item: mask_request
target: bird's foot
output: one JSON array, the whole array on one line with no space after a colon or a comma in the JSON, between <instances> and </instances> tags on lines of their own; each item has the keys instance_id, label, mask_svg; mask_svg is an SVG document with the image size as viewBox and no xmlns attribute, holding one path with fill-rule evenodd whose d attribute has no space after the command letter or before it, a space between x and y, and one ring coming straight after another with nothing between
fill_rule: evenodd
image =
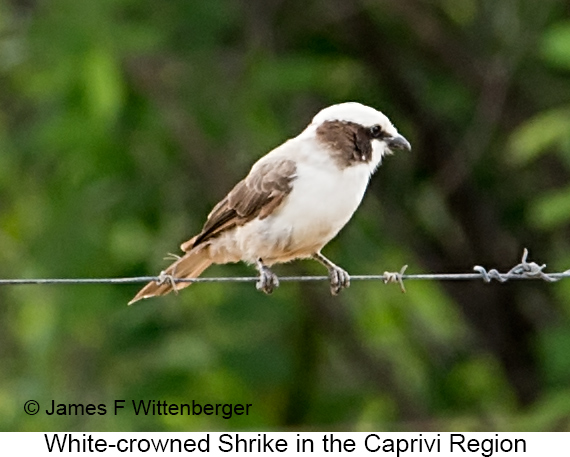
<instances>
[{"instance_id":1,"label":"bird's foot","mask_svg":"<svg viewBox=\"0 0 570 457\"><path fill-rule=\"evenodd\" d=\"M346 271L335 264L328 259L319 252L317 252L311 256L327 268L329 274L331 294L334 295L338 295L342 289L350 287L350 275Z\"/></svg>"},{"instance_id":2,"label":"bird's foot","mask_svg":"<svg viewBox=\"0 0 570 457\"><path fill-rule=\"evenodd\" d=\"M267 294L271 294L275 288L279 287L279 280L277 276L265 265L260 261L258 261L257 266L259 273L259 279L256 285L257 290L262 291Z\"/></svg>"},{"instance_id":3,"label":"bird's foot","mask_svg":"<svg viewBox=\"0 0 570 457\"><path fill-rule=\"evenodd\" d=\"M342 289L350 287L350 275L343 269L335 265L334 267L329 268L330 288L332 295L338 295Z\"/></svg>"}]
</instances>

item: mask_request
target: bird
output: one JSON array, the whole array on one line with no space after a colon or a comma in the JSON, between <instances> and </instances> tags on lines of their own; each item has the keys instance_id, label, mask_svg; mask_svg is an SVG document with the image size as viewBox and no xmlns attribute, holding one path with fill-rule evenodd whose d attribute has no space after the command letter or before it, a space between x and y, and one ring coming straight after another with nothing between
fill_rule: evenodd
<instances>
[{"instance_id":1,"label":"bird","mask_svg":"<svg viewBox=\"0 0 570 457\"><path fill-rule=\"evenodd\" d=\"M332 262L321 253L322 248L333 239L351 218L361 202L371 177L386 156L400 150L411 151L411 146L407 139L399 133L385 114L371 107L355 102L344 102L321 109L300 134L272 150L255 162L247 176L237 184L211 211L200 233L181 245L182 254L156 279L145 285L129 303L179 290L191 285L191 281L179 282L175 280L196 278L211 265L243 261L256 267L259 277L256 288L270 295L279 284L279 279L270 268L275 264L288 262L296 259L313 258L328 269L331 294L336 295L350 284L350 276L346 271Z\"/></svg>"}]
</instances>

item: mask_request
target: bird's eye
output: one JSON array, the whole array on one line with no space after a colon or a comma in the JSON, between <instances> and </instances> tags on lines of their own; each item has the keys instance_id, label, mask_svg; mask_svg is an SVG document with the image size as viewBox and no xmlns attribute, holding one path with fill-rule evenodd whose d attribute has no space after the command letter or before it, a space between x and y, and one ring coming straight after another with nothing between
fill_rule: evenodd
<instances>
[{"instance_id":1,"label":"bird's eye","mask_svg":"<svg viewBox=\"0 0 570 457\"><path fill-rule=\"evenodd\" d=\"M382 137L383 133L383 132L382 128L378 125L375 125L370 128L370 130L371 136L374 138L378 138Z\"/></svg>"}]
</instances>

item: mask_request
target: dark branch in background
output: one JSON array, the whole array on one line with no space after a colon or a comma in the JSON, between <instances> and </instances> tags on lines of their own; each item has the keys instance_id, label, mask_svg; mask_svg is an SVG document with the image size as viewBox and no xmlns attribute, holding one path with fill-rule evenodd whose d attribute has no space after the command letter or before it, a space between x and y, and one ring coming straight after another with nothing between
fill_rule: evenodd
<instances>
[{"instance_id":1,"label":"dark branch in background","mask_svg":"<svg viewBox=\"0 0 570 457\"><path fill-rule=\"evenodd\" d=\"M331 341L335 342L339 350L344 356L348 365L354 368L356 376L362 377L380 392L384 392L395 402L401 420L416 420L422 418L425 414L425 406L413 398L396 376L392 362L381 352L367 348L358 334L353 318L342 303L334 303L331 297L325 298L324 294L316 294L313 289L305 288L302 296L306 298L307 305L311 305L318 319L314 319L318 330L329 337Z\"/></svg>"}]
</instances>

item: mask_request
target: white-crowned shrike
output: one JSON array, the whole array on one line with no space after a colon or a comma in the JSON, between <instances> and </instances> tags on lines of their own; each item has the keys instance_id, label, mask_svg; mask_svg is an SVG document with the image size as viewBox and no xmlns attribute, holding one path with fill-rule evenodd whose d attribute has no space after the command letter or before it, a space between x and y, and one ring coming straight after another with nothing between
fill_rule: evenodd
<instances>
[{"instance_id":1,"label":"white-crowned shrike","mask_svg":"<svg viewBox=\"0 0 570 457\"><path fill-rule=\"evenodd\" d=\"M247 176L241 181L213 208L201 232L180 246L184 254L161 274L162 281L151 281L129 302L164 294L187 287L191 282L175 282L172 278L197 278L209 265L243 261L255 265L260 275L257 288L269 294L279 284L278 277L268 268L274 264L309 257L318 261L328 269L331 291L335 295L350 284L349 274L323 256L320 251L347 223L361 202L371 176L380 164L383 156L391 154L396 150L411 150L410 144L397 130L386 116L373 108L354 102L348 102L331 106L320 111L304 131L268 153L256 162Z\"/></svg>"}]
</instances>

